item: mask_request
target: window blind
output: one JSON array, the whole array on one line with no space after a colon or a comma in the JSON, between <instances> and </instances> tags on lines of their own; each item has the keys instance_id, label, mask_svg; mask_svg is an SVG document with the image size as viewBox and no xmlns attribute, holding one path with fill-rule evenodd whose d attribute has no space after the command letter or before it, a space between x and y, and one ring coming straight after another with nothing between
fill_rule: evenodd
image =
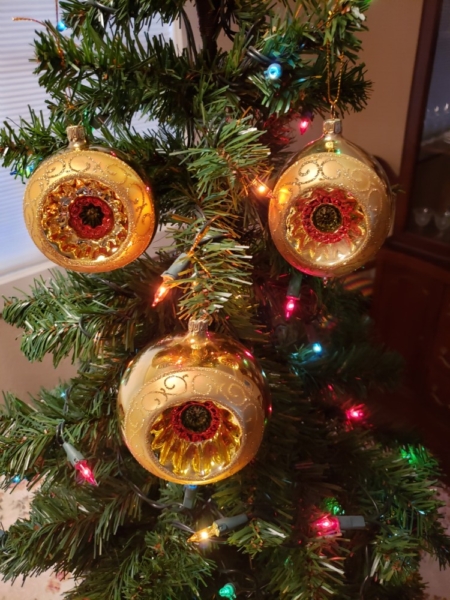
<instances>
[{"instance_id":1,"label":"window blind","mask_svg":"<svg viewBox=\"0 0 450 600\"><path fill-rule=\"evenodd\" d=\"M55 21L55 0L18 0L10 1L0 0L0 124L7 119L18 124L20 116L27 118L29 105L36 111L42 110L45 116L48 112L45 104L46 96L45 91L38 86L38 76L32 75L36 64L29 61L33 56L32 44L38 24L26 21L12 22L13 17L27 17L42 21L46 20ZM43 270L52 264L40 252L29 237L22 217L22 201L24 190L24 184L10 174L9 169L0 167L0 284ZM179 36L178 25L170 25L154 20L149 31L154 35L162 34L167 37ZM137 120L133 124L137 131L150 128L148 121Z\"/></svg>"}]
</instances>

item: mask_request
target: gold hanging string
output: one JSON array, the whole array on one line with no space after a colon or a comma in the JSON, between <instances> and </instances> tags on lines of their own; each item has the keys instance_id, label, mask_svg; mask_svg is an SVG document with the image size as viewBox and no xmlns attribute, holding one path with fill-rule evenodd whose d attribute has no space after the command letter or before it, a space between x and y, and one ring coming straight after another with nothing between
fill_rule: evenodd
<instances>
[{"instance_id":1,"label":"gold hanging string","mask_svg":"<svg viewBox=\"0 0 450 600\"><path fill-rule=\"evenodd\" d=\"M16 22L19 21L34 22L47 29L47 30L53 37L56 43L57 49L58 54L61 60L62 67L65 68L65 58L64 53L61 47L59 36L49 27L47 23L33 18L27 17L13 17L12 20ZM64 93L65 99L66 108L65 110L66 114L72 106L67 88ZM59 19L59 0L55 0L55 10L56 22L58 25Z\"/></svg>"},{"instance_id":2,"label":"gold hanging string","mask_svg":"<svg viewBox=\"0 0 450 600\"><path fill-rule=\"evenodd\" d=\"M330 105L330 113L332 118L336 118L336 105L338 104L340 97L342 80L344 61L343 54L338 54L339 66L337 91L334 99L332 98L331 89L331 77L332 73L331 60L331 44L329 40L326 43L326 58L327 80L327 91L328 95L327 99ZM339 12L339 0L335 0L333 9L329 11L325 27L326 31L330 28L332 20Z\"/></svg>"},{"instance_id":3,"label":"gold hanging string","mask_svg":"<svg viewBox=\"0 0 450 600\"><path fill-rule=\"evenodd\" d=\"M328 97L328 101L330 105L330 109L331 117L335 119L336 113L336 105L338 104L340 97L342 81L343 69L344 63L344 59L342 54L338 55L339 64L338 81L336 95L334 99L332 98L331 91L331 75L332 71L331 64L331 55L330 42L327 42L326 48L327 70L327 81Z\"/></svg>"},{"instance_id":4,"label":"gold hanging string","mask_svg":"<svg viewBox=\"0 0 450 600\"><path fill-rule=\"evenodd\" d=\"M33 18L25 17L13 17L12 20L15 21L24 21L33 22L38 24L46 28L49 33L54 37L57 47L58 54L62 61L63 66L65 65L64 54L61 47L59 37L55 33L46 23Z\"/></svg>"},{"instance_id":5,"label":"gold hanging string","mask_svg":"<svg viewBox=\"0 0 450 600\"><path fill-rule=\"evenodd\" d=\"M344 68L344 57L342 54L338 54L339 65L338 82L336 94L334 101L331 95L331 74L332 70L331 65L331 48L330 39L327 42L327 77L328 101L330 104L330 113L333 120L336 116L336 106L341 95L342 75ZM325 31L331 27L331 22L335 16L339 13L339 0L336 0L334 4L333 10L329 10L328 17L325 27Z\"/></svg>"}]
</instances>

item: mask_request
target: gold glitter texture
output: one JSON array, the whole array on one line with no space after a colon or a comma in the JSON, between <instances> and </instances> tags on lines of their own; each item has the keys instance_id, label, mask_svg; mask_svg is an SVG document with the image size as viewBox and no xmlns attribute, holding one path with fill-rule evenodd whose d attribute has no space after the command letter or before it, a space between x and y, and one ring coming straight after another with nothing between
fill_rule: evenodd
<instances>
[{"instance_id":1,"label":"gold glitter texture","mask_svg":"<svg viewBox=\"0 0 450 600\"><path fill-rule=\"evenodd\" d=\"M24 196L24 218L29 233L35 244L48 259L67 269L84 272L105 272L125 266L140 256L150 243L155 227L155 207L150 187L116 150L105 147L89 146L85 139L84 132L81 127L68 127L69 147L53 155L41 163L29 179ZM86 193L86 198L91 197L100 209L104 201L113 212L113 227L100 227L89 235L89 231L72 205ZM105 220L109 224L111 216L109 210L103 212ZM72 226L69 222L68 207L72 207Z\"/></svg>"},{"instance_id":2,"label":"gold glitter texture","mask_svg":"<svg viewBox=\"0 0 450 600\"><path fill-rule=\"evenodd\" d=\"M371 260L388 235L393 215L393 198L386 175L375 159L341 136L341 122L337 119L330 119L324 122L324 135L303 149L282 173L275 186L269 206L269 225L273 241L281 255L294 267L308 274L323 277L339 277L347 274ZM322 201L314 202L314 197L323 195Z\"/></svg>"},{"instance_id":3,"label":"gold glitter texture","mask_svg":"<svg viewBox=\"0 0 450 600\"><path fill-rule=\"evenodd\" d=\"M44 233L49 241L56 246L61 253L72 259L85 259L95 261L101 256L106 257L112 256L126 239L128 227L128 219L122 203L115 193L108 187L94 180L87 180L75 179L59 185L47 195L43 204L42 219L42 225ZM69 223L70 218L69 209L71 203L84 195L97 197L106 202L112 210L114 223L111 231L98 240L81 238Z\"/></svg>"},{"instance_id":4,"label":"gold glitter texture","mask_svg":"<svg viewBox=\"0 0 450 600\"><path fill-rule=\"evenodd\" d=\"M145 349L133 359L124 375L119 389L118 406L123 436L129 449L139 463L158 477L178 483L205 484L220 480L242 469L256 454L262 439L265 423L271 409L267 383L255 359L243 345L231 338L226 338L207 331L196 331L191 325L188 333L163 339ZM211 428L207 418L204 425L200 409L186 417L187 413L179 414L187 406L207 409L211 414Z\"/></svg>"}]
</instances>

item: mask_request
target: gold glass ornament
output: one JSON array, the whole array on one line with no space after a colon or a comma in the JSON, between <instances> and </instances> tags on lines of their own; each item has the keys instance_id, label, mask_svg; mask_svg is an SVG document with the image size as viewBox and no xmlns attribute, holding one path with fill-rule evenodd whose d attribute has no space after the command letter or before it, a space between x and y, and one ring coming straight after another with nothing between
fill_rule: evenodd
<instances>
[{"instance_id":1,"label":"gold glass ornament","mask_svg":"<svg viewBox=\"0 0 450 600\"><path fill-rule=\"evenodd\" d=\"M110 148L88 145L83 127L74 126L67 129L69 146L41 163L29 179L24 196L24 215L27 228L34 242L47 258L66 269L85 272L105 272L125 266L141 255L150 243L155 227L155 209L151 190L134 169L121 158L118 152Z\"/></svg>"},{"instance_id":2,"label":"gold glass ornament","mask_svg":"<svg viewBox=\"0 0 450 600\"><path fill-rule=\"evenodd\" d=\"M123 436L130 451L142 466L162 479L185 484L207 484L230 476L245 466L255 456L261 442L265 423L270 411L270 398L264 376L250 352L237 341L207 331L207 321L200 319L190 321L188 334L165 338L143 350L129 365L121 383L118 398L118 408Z\"/></svg>"},{"instance_id":3,"label":"gold glass ornament","mask_svg":"<svg viewBox=\"0 0 450 600\"><path fill-rule=\"evenodd\" d=\"M342 127L339 118L325 121L322 137L308 145L292 159L276 183L269 207L269 224L273 241L284 258L297 269L311 275L326 277L343 276L363 265L374 256L388 235L393 215L393 198L388 180L381 166L375 159L341 136Z\"/></svg>"}]
</instances>

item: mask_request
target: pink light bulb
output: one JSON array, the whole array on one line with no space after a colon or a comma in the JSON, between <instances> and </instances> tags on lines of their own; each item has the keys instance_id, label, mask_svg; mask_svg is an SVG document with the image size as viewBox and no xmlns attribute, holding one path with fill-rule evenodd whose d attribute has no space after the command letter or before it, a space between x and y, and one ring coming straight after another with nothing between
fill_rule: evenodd
<instances>
[{"instance_id":1,"label":"pink light bulb","mask_svg":"<svg viewBox=\"0 0 450 600\"><path fill-rule=\"evenodd\" d=\"M346 414L346 418L350 421L360 421L364 419L366 415L364 409L362 405L358 406L357 406L349 408L345 413Z\"/></svg>"},{"instance_id":2,"label":"pink light bulb","mask_svg":"<svg viewBox=\"0 0 450 600\"><path fill-rule=\"evenodd\" d=\"M88 465L86 460L80 460L74 465L76 470L78 471L83 479L92 485L98 485L92 471Z\"/></svg>"},{"instance_id":3,"label":"pink light bulb","mask_svg":"<svg viewBox=\"0 0 450 600\"><path fill-rule=\"evenodd\" d=\"M300 121L299 125L299 129L302 136L306 132L309 126L310 122L310 120L306 118L302 118Z\"/></svg>"},{"instance_id":4,"label":"pink light bulb","mask_svg":"<svg viewBox=\"0 0 450 600\"><path fill-rule=\"evenodd\" d=\"M329 516L324 516L314 522L314 526L319 536L329 536L336 535L340 534L340 524L338 518Z\"/></svg>"},{"instance_id":5,"label":"pink light bulb","mask_svg":"<svg viewBox=\"0 0 450 600\"><path fill-rule=\"evenodd\" d=\"M288 296L286 301L285 308L285 315L286 319L289 319L292 315L296 308L296 306L298 299L294 297Z\"/></svg>"}]
</instances>

